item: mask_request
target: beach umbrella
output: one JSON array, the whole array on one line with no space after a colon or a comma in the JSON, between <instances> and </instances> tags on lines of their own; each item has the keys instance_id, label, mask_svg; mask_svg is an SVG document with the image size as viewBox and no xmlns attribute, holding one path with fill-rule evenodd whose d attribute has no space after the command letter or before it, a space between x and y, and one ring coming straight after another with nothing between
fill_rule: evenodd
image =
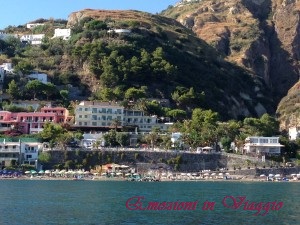
<instances>
[{"instance_id":1,"label":"beach umbrella","mask_svg":"<svg viewBox=\"0 0 300 225\"><path fill-rule=\"evenodd\" d=\"M46 174L50 174L52 172L50 170L46 170L45 173Z\"/></svg>"},{"instance_id":2,"label":"beach umbrella","mask_svg":"<svg viewBox=\"0 0 300 225\"><path fill-rule=\"evenodd\" d=\"M277 178L282 176L280 174L276 174L275 177Z\"/></svg>"},{"instance_id":3,"label":"beach umbrella","mask_svg":"<svg viewBox=\"0 0 300 225\"><path fill-rule=\"evenodd\" d=\"M223 173L220 173L217 175L222 176L223 176Z\"/></svg>"},{"instance_id":4,"label":"beach umbrella","mask_svg":"<svg viewBox=\"0 0 300 225\"><path fill-rule=\"evenodd\" d=\"M265 177L266 175L265 174L261 174L260 177Z\"/></svg>"},{"instance_id":5,"label":"beach umbrella","mask_svg":"<svg viewBox=\"0 0 300 225\"><path fill-rule=\"evenodd\" d=\"M32 172L28 171L25 171L25 174L30 174Z\"/></svg>"},{"instance_id":6,"label":"beach umbrella","mask_svg":"<svg viewBox=\"0 0 300 225\"><path fill-rule=\"evenodd\" d=\"M274 177L274 174L269 174L269 177Z\"/></svg>"},{"instance_id":7,"label":"beach umbrella","mask_svg":"<svg viewBox=\"0 0 300 225\"><path fill-rule=\"evenodd\" d=\"M131 174L130 173L126 173L125 176L130 176Z\"/></svg>"},{"instance_id":8,"label":"beach umbrella","mask_svg":"<svg viewBox=\"0 0 300 225\"><path fill-rule=\"evenodd\" d=\"M211 176L215 176L216 174L217 173L212 173Z\"/></svg>"},{"instance_id":9,"label":"beach umbrella","mask_svg":"<svg viewBox=\"0 0 300 225\"><path fill-rule=\"evenodd\" d=\"M119 176L123 174L121 172L117 172L116 175Z\"/></svg>"},{"instance_id":10,"label":"beach umbrella","mask_svg":"<svg viewBox=\"0 0 300 225\"><path fill-rule=\"evenodd\" d=\"M44 174L46 172L44 170L40 170L38 173L40 174Z\"/></svg>"},{"instance_id":11,"label":"beach umbrella","mask_svg":"<svg viewBox=\"0 0 300 225\"><path fill-rule=\"evenodd\" d=\"M37 172L35 170L31 170L30 173L32 174L36 174Z\"/></svg>"},{"instance_id":12,"label":"beach umbrella","mask_svg":"<svg viewBox=\"0 0 300 225\"><path fill-rule=\"evenodd\" d=\"M197 176L197 174L196 173L192 173L192 176Z\"/></svg>"},{"instance_id":13,"label":"beach umbrella","mask_svg":"<svg viewBox=\"0 0 300 225\"><path fill-rule=\"evenodd\" d=\"M129 168L129 166L125 165L121 165L120 168L124 169L125 168Z\"/></svg>"},{"instance_id":14,"label":"beach umbrella","mask_svg":"<svg viewBox=\"0 0 300 225\"><path fill-rule=\"evenodd\" d=\"M204 173L204 176L209 176L211 174L207 173Z\"/></svg>"}]
</instances>

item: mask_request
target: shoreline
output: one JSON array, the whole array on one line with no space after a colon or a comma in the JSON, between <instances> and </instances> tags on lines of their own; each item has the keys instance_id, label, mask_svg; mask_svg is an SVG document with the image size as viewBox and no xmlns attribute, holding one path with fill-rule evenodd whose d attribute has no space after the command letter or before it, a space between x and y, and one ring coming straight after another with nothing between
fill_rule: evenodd
<instances>
[{"instance_id":1,"label":"shoreline","mask_svg":"<svg viewBox=\"0 0 300 225\"><path fill-rule=\"evenodd\" d=\"M126 178L120 177L109 178L100 176L94 177L72 178L74 177L60 177L38 176L32 177L24 176L21 176L17 177L0 177L0 181L5 180L30 180L61 181L113 181L144 182L300 182L300 180L289 179L288 181L279 180L279 181L273 180L275 181L267 181L267 178L263 179L258 177L241 177L243 178L238 177L230 179L219 179L215 178L203 179L205 178L197 179L172 179L164 178L157 181L131 181Z\"/></svg>"}]
</instances>

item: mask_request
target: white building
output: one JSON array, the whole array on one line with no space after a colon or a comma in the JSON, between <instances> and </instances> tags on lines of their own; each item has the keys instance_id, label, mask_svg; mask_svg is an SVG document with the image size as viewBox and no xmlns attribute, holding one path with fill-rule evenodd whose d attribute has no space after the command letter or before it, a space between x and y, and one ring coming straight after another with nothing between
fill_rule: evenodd
<instances>
[{"instance_id":1,"label":"white building","mask_svg":"<svg viewBox=\"0 0 300 225\"><path fill-rule=\"evenodd\" d=\"M71 34L71 30L70 28L66 29L62 29L59 28L55 29L53 38L58 38L60 37L64 39L62 40L68 40L70 38Z\"/></svg>"},{"instance_id":2,"label":"white building","mask_svg":"<svg viewBox=\"0 0 300 225\"><path fill-rule=\"evenodd\" d=\"M178 147L182 145L182 141L180 139L182 135L181 133L177 132L173 133L172 132L171 137L172 147L178 146Z\"/></svg>"},{"instance_id":3,"label":"white building","mask_svg":"<svg viewBox=\"0 0 300 225\"><path fill-rule=\"evenodd\" d=\"M279 143L279 137L259 137L253 136L245 139L244 149L244 153L251 154L261 155L270 154L280 154L281 150L281 147L285 147Z\"/></svg>"},{"instance_id":4,"label":"white building","mask_svg":"<svg viewBox=\"0 0 300 225\"><path fill-rule=\"evenodd\" d=\"M107 128L112 128L116 126L119 128L123 126L129 126L136 127L141 132L149 132L155 127L165 130L173 124L167 123L158 123L158 119L157 116L148 116L144 115L144 112L140 110L126 109L118 104L113 102L93 102L85 101L76 106L75 115L75 126L85 128L100 128L98 127ZM115 123L118 122L118 124Z\"/></svg>"},{"instance_id":5,"label":"white building","mask_svg":"<svg viewBox=\"0 0 300 225\"><path fill-rule=\"evenodd\" d=\"M47 74L41 73L36 73L28 75L28 78L30 78L34 80L38 80L43 83L46 84L47 84L48 80L48 78Z\"/></svg>"},{"instance_id":6,"label":"white building","mask_svg":"<svg viewBox=\"0 0 300 225\"><path fill-rule=\"evenodd\" d=\"M41 23L30 23L26 24L26 27L29 29L33 29L33 28L38 26L42 26L45 24Z\"/></svg>"},{"instance_id":7,"label":"white building","mask_svg":"<svg viewBox=\"0 0 300 225\"><path fill-rule=\"evenodd\" d=\"M83 139L81 141L81 145L87 148L97 148L95 145L97 142L98 140L99 144L99 147L105 146L105 142L103 138L103 134L101 133L84 133L83 135Z\"/></svg>"},{"instance_id":8,"label":"white building","mask_svg":"<svg viewBox=\"0 0 300 225\"><path fill-rule=\"evenodd\" d=\"M42 145L43 144L34 139L30 140L14 140L2 138L0 140L0 165L5 166L9 166L13 160L14 161L23 164L37 165L38 155L38 154L41 149Z\"/></svg>"},{"instance_id":9,"label":"white building","mask_svg":"<svg viewBox=\"0 0 300 225\"><path fill-rule=\"evenodd\" d=\"M115 103L105 102L104 102L83 101L78 105L76 106L75 113L75 126L80 127L104 127L108 128L112 126L114 121L118 121L121 123L117 126L122 126L123 120L123 113L124 107L121 106Z\"/></svg>"},{"instance_id":10,"label":"white building","mask_svg":"<svg viewBox=\"0 0 300 225\"><path fill-rule=\"evenodd\" d=\"M31 34L27 35L22 35L20 39L21 42L24 42L29 43L33 45L38 45L42 43L42 40L45 36L45 34Z\"/></svg>"},{"instance_id":11,"label":"white building","mask_svg":"<svg viewBox=\"0 0 300 225\"><path fill-rule=\"evenodd\" d=\"M296 127L290 127L289 130L289 139L292 140L297 140L295 139L300 138L300 127L294 126Z\"/></svg>"},{"instance_id":12,"label":"white building","mask_svg":"<svg viewBox=\"0 0 300 225\"><path fill-rule=\"evenodd\" d=\"M111 29L106 32L110 33L123 34L127 34L131 33L131 30L127 29Z\"/></svg>"},{"instance_id":13,"label":"white building","mask_svg":"<svg viewBox=\"0 0 300 225\"><path fill-rule=\"evenodd\" d=\"M5 71L10 73L13 72L12 63L2 63L4 64L0 65L0 69L1 68Z\"/></svg>"}]
</instances>

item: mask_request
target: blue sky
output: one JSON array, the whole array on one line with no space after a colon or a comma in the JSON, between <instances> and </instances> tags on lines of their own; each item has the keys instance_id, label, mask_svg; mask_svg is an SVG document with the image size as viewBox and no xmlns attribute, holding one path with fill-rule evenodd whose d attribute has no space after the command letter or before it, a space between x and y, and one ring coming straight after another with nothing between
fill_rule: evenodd
<instances>
[{"instance_id":1,"label":"blue sky","mask_svg":"<svg viewBox=\"0 0 300 225\"><path fill-rule=\"evenodd\" d=\"M15 26L22 25L27 23L33 20L41 18L48 19L52 17L56 19L67 19L69 14L73 12L87 8L96 9L122 9L124 10L131 9L149 12L152 13L156 13L160 12L165 9L170 5L173 5L180 0L24 0L26 1L18 0L9 0L4 1L0 1L1 5L0 22L0 30L10 25Z\"/></svg>"}]
</instances>

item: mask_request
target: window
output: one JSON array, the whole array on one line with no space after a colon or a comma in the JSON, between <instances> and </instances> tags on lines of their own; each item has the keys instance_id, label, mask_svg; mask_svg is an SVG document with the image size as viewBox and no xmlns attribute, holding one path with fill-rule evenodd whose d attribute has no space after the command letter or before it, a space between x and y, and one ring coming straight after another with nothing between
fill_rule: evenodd
<instances>
[{"instance_id":1,"label":"window","mask_svg":"<svg viewBox=\"0 0 300 225\"><path fill-rule=\"evenodd\" d=\"M83 111L82 108L78 108L78 111Z\"/></svg>"},{"instance_id":2,"label":"window","mask_svg":"<svg viewBox=\"0 0 300 225\"><path fill-rule=\"evenodd\" d=\"M250 143L258 143L258 139L256 138L251 138L250 141Z\"/></svg>"},{"instance_id":3,"label":"window","mask_svg":"<svg viewBox=\"0 0 300 225\"><path fill-rule=\"evenodd\" d=\"M270 143L278 143L278 139L274 138L272 138L271 140L270 138Z\"/></svg>"},{"instance_id":4,"label":"window","mask_svg":"<svg viewBox=\"0 0 300 225\"><path fill-rule=\"evenodd\" d=\"M92 108L92 113L97 113L97 108Z\"/></svg>"},{"instance_id":5,"label":"window","mask_svg":"<svg viewBox=\"0 0 300 225\"><path fill-rule=\"evenodd\" d=\"M111 114L112 113L112 109L107 109L107 113Z\"/></svg>"},{"instance_id":6,"label":"window","mask_svg":"<svg viewBox=\"0 0 300 225\"><path fill-rule=\"evenodd\" d=\"M88 107L87 109L86 107L84 111L88 111Z\"/></svg>"},{"instance_id":7,"label":"window","mask_svg":"<svg viewBox=\"0 0 300 225\"><path fill-rule=\"evenodd\" d=\"M84 122L84 125L87 126L87 122Z\"/></svg>"},{"instance_id":8,"label":"window","mask_svg":"<svg viewBox=\"0 0 300 225\"><path fill-rule=\"evenodd\" d=\"M84 118L88 118L88 115L84 115Z\"/></svg>"},{"instance_id":9,"label":"window","mask_svg":"<svg viewBox=\"0 0 300 225\"><path fill-rule=\"evenodd\" d=\"M79 115L79 118L82 118L82 115Z\"/></svg>"},{"instance_id":10,"label":"window","mask_svg":"<svg viewBox=\"0 0 300 225\"><path fill-rule=\"evenodd\" d=\"M82 124L82 122L79 122L80 127Z\"/></svg>"},{"instance_id":11,"label":"window","mask_svg":"<svg viewBox=\"0 0 300 225\"><path fill-rule=\"evenodd\" d=\"M268 143L268 139L264 138L262 138L258 141L261 143Z\"/></svg>"},{"instance_id":12,"label":"window","mask_svg":"<svg viewBox=\"0 0 300 225\"><path fill-rule=\"evenodd\" d=\"M106 109L104 108L102 108L102 113L106 113Z\"/></svg>"},{"instance_id":13,"label":"window","mask_svg":"<svg viewBox=\"0 0 300 225\"><path fill-rule=\"evenodd\" d=\"M97 120L97 115L92 115L92 120Z\"/></svg>"},{"instance_id":14,"label":"window","mask_svg":"<svg viewBox=\"0 0 300 225\"><path fill-rule=\"evenodd\" d=\"M97 122L92 122L92 126L97 126Z\"/></svg>"}]
</instances>

